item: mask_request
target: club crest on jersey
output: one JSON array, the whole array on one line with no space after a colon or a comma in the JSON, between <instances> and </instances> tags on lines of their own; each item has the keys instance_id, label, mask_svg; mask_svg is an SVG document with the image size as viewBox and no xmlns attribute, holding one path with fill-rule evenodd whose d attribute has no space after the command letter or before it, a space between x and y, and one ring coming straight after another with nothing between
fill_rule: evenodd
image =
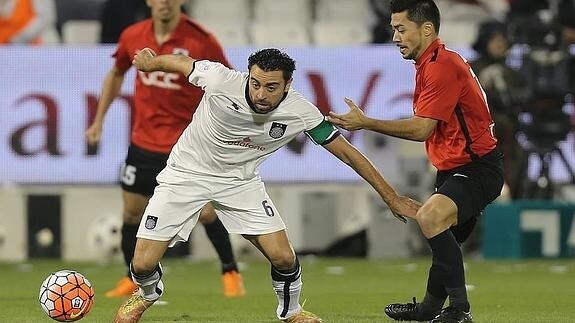
<instances>
[{"instance_id":1,"label":"club crest on jersey","mask_svg":"<svg viewBox=\"0 0 575 323\"><path fill-rule=\"evenodd\" d=\"M277 139L283 136L286 130L287 126L288 125L280 123L274 122L273 122L270 128L269 133L270 137Z\"/></svg>"},{"instance_id":2,"label":"club crest on jersey","mask_svg":"<svg viewBox=\"0 0 575 323\"><path fill-rule=\"evenodd\" d=\"M149 230L151 230L155 228L158 220L158 217L154 216L148 215L145 222L145 228Z\"/></svg>"}]
</instances>

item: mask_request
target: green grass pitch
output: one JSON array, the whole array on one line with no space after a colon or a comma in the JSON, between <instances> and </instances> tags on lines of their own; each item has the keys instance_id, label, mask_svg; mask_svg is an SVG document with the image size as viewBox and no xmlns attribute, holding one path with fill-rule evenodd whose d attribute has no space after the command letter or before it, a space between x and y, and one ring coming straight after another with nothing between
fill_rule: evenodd
<instances>
[{"instance_id":1,"label":"green grass pitch","mask_svg":"<svg viewBox=\"0 0 575 323\"><path fill-rule=\"evenodd\" d=\"M306 308L322 317L327 322L392 322L383 313L383 307L390 302L409 302L412 296L423 297L429 259L390 260L332 259L302 257L304 287L302 299L307 299ZM466 274L475 322L575 322L575 259L555 260L485 261L474 260L466 262ZM217 262L194 262L170 259L164 262L166 290L163 299L169 304L153 306L146 312L141 322L276 322L275 314L276 300L270 282L269 265L261 260L246 261L243 273L247 296L237 299L226 299L221 292L219 271ZM0 263L0 322L55 322L45 315L37 300L40 284L49 273L62 269L72 269L80 271L93 283L96 292L95 303L91 312L80 322L111 322L120 300L104 298L104 292L115 284L125 270L120 264L102 265L83 263L72 264L53 261L34 261L24 264Z\"/></svg>"}]
</instances>

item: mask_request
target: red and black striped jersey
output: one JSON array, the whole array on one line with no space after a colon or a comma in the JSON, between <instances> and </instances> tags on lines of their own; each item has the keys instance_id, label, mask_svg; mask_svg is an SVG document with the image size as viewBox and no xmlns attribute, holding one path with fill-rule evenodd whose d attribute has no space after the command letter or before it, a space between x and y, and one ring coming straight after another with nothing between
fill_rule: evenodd
<instances>
[{"instance_id":1,"label":"red and black striped jersey","mask_svg":"<svg viewBox=\"0 0 575 323\"><path fill-rule=\"evenodd\" d=\"M168 153L190 121L203 95L203 91L199 87L190 86L187 81L187 75L176 73L154 72L146 73L138 71L135 83L134 99L135 107L132 124L131 142L139 147L153 152ZM225 57L222 48L214 36L198 24L182 14L178 25L167 41L160 45L155 38L152 19L148 19L129 26L122 32L115 54L115 65L121 72L131 68L133 58L137 51L147 47L152 49L157 54L181 54L189 56L195 59L206 59L219 62L229 67L229 63Z\"/></svg>"},{"instance_id":2,"label":"red and black striped jersey","mask_svg":"<svg viewBox=\"0 0 575 323\"><path fill-rule=\"evenodd\" d=\"M414 115L438 120L437 127L425 143L427 154L433 165L439 170L448 170L468 163L473 159L484 155L496 148L497 140L494 134L494 123L489 110L484 92L470 66L464 58L456 52L446 48L437 38L416 62L416 81L413 106Z\"/></svg>"}]
</instances>

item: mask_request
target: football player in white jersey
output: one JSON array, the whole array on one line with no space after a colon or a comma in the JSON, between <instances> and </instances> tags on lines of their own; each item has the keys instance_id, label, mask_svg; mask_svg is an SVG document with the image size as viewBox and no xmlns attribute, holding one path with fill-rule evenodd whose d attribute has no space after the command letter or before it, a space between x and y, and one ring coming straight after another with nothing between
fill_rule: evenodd
<instances>
[{"instance_id":1,"label":"football player in white jersey","mask_svg":"<svg viewBox=\"0 0 575 323\"><path fill-rule=\"evenodd\" d=\"M269 196L256 168L272 153L303 132L315 143L321 145L339 159L351 167L375 189L397 217L405 221L405 217L413 218L421 204L395 192L369 160L345 139L332 124L328 122L316 107L290 87L296 62L279 49L268 48L255 52L248 59L249 73L234 71L219 63L203 60L199 61L183 55L156 55L151 49L144 49L135 56L133 63L141 71L181 72L187 76L190 83L206 91L192 121L173 148L166 167L157 178L159 184L147 207L138 231L135 253L130 267L133 279L141 289L119 307L115 322L137 322L145 310L157 300L163 292L162 271L159 262L168 247L187 238L197 222L202 207L209 202L214 205L217 215L230 233L241 234L256 246L270 262L272 283L278 299L277 318L285 322L322 322L319 317L302 309L299 301L302 285L300 265L287 236L285 224Z\"/></svg>"}]
</instances>

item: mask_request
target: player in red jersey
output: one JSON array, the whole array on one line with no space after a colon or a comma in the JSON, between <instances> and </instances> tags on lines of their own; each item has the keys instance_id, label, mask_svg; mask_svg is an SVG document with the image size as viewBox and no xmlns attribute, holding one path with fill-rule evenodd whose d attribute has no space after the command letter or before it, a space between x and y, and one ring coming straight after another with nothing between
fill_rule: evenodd
<instances>
[{"instance_id":1,"label":"player in red jersey","mask_svg":"<svg viewBox=\"0 0 575 323\"><path fill-rule=\"evenodd\" d=\"M494 124L489 111L484 92L466 60L457 53L446 48L439 40L440 13L433 0L391 0L391 25L393 29L393 40L399 48L403 58L415 61L416 81L413 104L414 117L401 120L377 120L369 118L350 100L346 99L351 111L344 115L331 114L329 120L347 130L366 129L401 138L416 141L424 141L428 157L437 170L435 192L418 211L415 218L433 253L425 297L421 303L391 304L385 308L386 314L395 320L406 320L440 322L473 322L466 292L462 253L459 245L469 237L482 210L500 194L503 184L502 155L496 151L496 139L493 132ZM443 304L449 296L449 306L442 310Z\"/></svg>"},{"instance_id":2,"label":"player in red jersey","mask_svg":"<svg viewBox=\"0 0 575 323\"><path fill-rule=\"evenodd\" d=\"M127 266L133 257L138 226L149 199L157 185L156 176L166 166L166 162L172 147L190 122L204 92L199 88L187 86L186 76L178 73L153 72L149 73L138 72L135 83L134 99L135 109L132 122L131 142L122 174L123 208L122 249ZM126 72L132 65L132 59L137 52L146 47L163 54L178 54L212 60L230 66L220 45L213 35L181 12L182 0L146 0L151 10L151 18L131 25L123 31L114 54L115 65L105 78L94 121L86 132L88 143L94 145L99 143L105 115L115 97L119 94ZM245 291L233 253L228 233L216 215L211 205L207 204L202 211L201 221L222 262L222 280L224 287L224 294L231 297L244 295ZM129 296L137 288L129 274L121 280L114 289L105 294L109 297Z\"/></svg>"}]
</instances>

